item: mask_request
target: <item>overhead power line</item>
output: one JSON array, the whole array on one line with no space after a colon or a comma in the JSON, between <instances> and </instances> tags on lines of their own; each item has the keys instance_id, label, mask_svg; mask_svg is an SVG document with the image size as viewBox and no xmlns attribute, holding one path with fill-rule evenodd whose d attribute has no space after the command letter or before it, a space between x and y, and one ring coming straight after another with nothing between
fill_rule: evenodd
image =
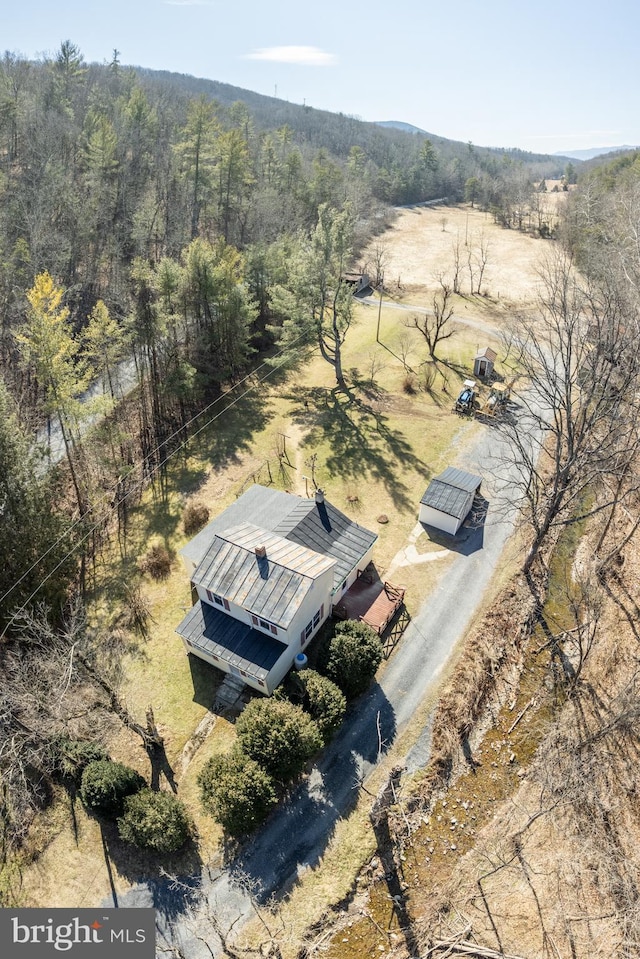
<instances>
[{"instance_id":1,"label":"overhead power line","mask_svg":"<svg viewBox=\"0 0 640 959\"><path fill-rule=\"evenodd\" d=\"M149 473L128 489L122 497L111 504L109 511L113 513L134 492L144 484L146 478L161 469L175 455L184 449L186 445L220 417L224 413L255 389L275 371L285 364L286 358L282 363L273 365L264 376L235 398L188 437L154 466ZM117 490L117 483L106 491L86 512L67 528L49 548L37 558L25 572L5 592L0 598L1 605L35 568L54 550L108 498ZM174 438L185 430L262 369L269 364L265 360L196 414L182 426L167 437L151 451L150 456L160 452ZM45 584L102 524L101 520L93 524L89 529L48 573L39 583L35 590L16 612L23 611ZM277 353L274 359L280 356L304 338L304 333ZM142 469L144 465L144 457L133 466Z\"/></svg>"}]
</instances>

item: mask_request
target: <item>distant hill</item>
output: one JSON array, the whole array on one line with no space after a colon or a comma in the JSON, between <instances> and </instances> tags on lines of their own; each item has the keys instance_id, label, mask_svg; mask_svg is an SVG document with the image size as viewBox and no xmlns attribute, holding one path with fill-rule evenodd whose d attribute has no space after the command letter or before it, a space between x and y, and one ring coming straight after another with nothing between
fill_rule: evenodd
<instances>
[{"instance_id":1,"label":"distant hill","mask_svg":"<svg viewBox=\"0 0 640 959\"><path fill-rule=\"evenodd\" d=\"M391 120L393 121L375 121L376 125L387 128L397 129L409 133L430 136L426 131L412 124L401 121Z\"/></svg>"},{"instance_id":2,"label":"distant hill","mask_svg":"<svg viewBox=\"0 0 640 959\"><path fill-rule=\"evenodd\" d=\"M570 151L572 150L559 151L553 154L555 156L561 156L568 157L573 159L586 160L592 159L596 157L616 152L623 152L633 150L638 148L637 146L625 145L618 146L594 148Z\"/></svg>"},{"instance_id":3,"label":"distant hill","mask_svg":"<svg viewBox=\"0 0 640 959\"><path fill-rule=\"evenodd\" d=\"M359 145L376 164L387 169L399 164L406 164L408 158L413 157L420 137L428 137L447 163L456 157L467 163L469 159L469 143L439 136L402 121L368 122L347 114L335 113L261 94L224 83L177 73L134 67L141 80L148 85L180 91L187 96L202 95L213 98L226 108L238 101L244 102L251 112L257 127L263 130L272 129L287 125L299 141L313 147L326 149L335 155L347 155L352 146ZM560 175L563 161L549 154L535 154L515 148L473 146L476 160L507 157L535 168L536 177Z\"/></svg>"}]
</instances>

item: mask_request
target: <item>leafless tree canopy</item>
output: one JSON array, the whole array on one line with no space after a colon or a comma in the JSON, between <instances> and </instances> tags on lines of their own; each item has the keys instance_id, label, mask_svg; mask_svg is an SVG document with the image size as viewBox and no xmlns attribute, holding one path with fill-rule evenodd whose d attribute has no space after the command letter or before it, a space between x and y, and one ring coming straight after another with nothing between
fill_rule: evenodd
<instances>
[{"instance_id":1,"label":"leafless tree canopy","mask_svg":"<svg viewBox=\"0 0 640 959\"><path fill-rule=\"evenodd\" d=\"M520 319L517 334L520 372L527 387L518 396L518 414L504 422L501 428L508 433L517 480L510 479L513 494L524 518L534 531L531 545L523 567L527 573L551 528L600 510L621 508L634 502L638 484L628 481L640 442L634 399L638 384L637 327L616 287L605 280L589 281L579 278L568 255L561 254L548 259L542 278L544 283L540 315L534 320Z\"/></svg>"},{"instance_id":2,"label":"leafless tree canopy","mask_svg":"<svg viewBox=\"0 0 640 959\"><path fill-rule=\"evenodd\" d=\"M23 610L14 621L12 633L0 645L0 771L2 783L2 840L6 846L23 837L36 810L47 802L56 776L61 739L103 741L114 722L120 722L140 736L147 747L153 745L153 731L135 721L120 696L118 690L122 649L115 636L93 634L87 625L82 608L76 605L69 613L61 629L50 625L47 609Z\"/></svg>"}]
</instances>

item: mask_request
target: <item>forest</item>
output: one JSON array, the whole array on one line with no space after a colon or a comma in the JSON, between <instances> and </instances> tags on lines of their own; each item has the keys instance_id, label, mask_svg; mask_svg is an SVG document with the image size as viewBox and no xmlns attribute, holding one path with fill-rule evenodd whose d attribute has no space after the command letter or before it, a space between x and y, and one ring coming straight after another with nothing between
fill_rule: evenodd
<instances>
[{"instance_id":1,"label":"forest","mask_svg":"<svg viewBox=\"0 0 640 959\"><path fill-rule=\"evenodd\" d=\"M95 670L99 651L85 628L82 605L99 552L109 546L126 555L129 513L148 485L161 497L166 458L180 449L221 393L248 379L260 364L294 362L312 348L324 350L341 384L340 342L349 321L349 298L332 295L344 270L358 264L379 281L375 265L358 260L365 243L390 221L393 206L441 198L476 203L507 228L523 227L522 210L533 205L540 180L563 172L563 160L407 134L193 78L123 67L115 51L109 64L87 64L75 43L64 41L53 58L32 62L6 52L0 64L0 404L0 621L2 628L0 731L2 782L2 846L5 854L22 840L61 763L60 738L70 719L50 711L46 693L72 648L80 650L75 706L96 696L123 723L146 737L117 696L117 654L112 669ZM629 232L629 208L637 212L640 160L632 154L591 169L572 194L560 235L582 270L599 282L633 280L624 307L638 294L638 263ZM52 461L47 443L51 424L59 424L64 454L60 465ZM134 387L125 399L118 380L124 364L132 371ZM80 738L91 738L95 716L73 726ZM82 402L88 386L96 380L104 386L97 401Z\"/></svg>"}]
</instances>

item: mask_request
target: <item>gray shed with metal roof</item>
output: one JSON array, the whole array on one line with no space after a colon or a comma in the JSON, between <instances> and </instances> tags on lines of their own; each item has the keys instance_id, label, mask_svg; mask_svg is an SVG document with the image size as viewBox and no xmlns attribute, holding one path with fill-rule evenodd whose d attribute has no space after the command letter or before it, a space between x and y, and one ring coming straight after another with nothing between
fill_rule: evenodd
<instances>
[{"instance_id":1,"label":"gray shed with metal roof","mask_svg":"<svg viewBox=\"0 0 640 959\"><path fill-rule=\"evenodd\" d=\"M420 502L419 521L453 535L455 535L471 509L475 495L480 489L482 478L455 467L447 467L442 473L432 479Z\"/></svg>"}]
</instances>

